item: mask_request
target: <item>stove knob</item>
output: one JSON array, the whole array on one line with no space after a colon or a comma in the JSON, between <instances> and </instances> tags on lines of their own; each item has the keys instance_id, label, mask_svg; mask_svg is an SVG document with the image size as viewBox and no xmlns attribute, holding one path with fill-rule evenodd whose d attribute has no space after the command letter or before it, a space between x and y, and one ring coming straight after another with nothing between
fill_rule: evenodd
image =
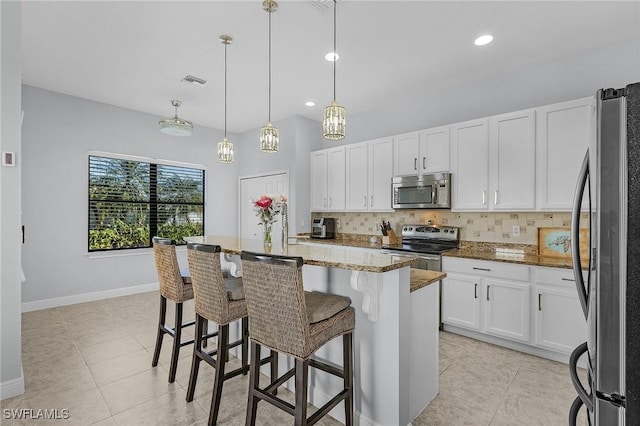
<instances>
[{"instance_id":1,"label":"stove knob","mask_svg":"<svg viewBox=\"0 0 640 426\"><path fill-rule=\"evenodd\" d=\"M445 228L444 233L448 233L449 231L450 230L446 229Z\"/></svg>"},{"instance_id":2,"label":"stove knob","mask_svg":"<svg viewBox=\"0 0 640 426\"><path fill-rule=\"evenodd\" d=\"M408 229L411 231L414 229L411 227Z\"/></svg>"}]
</instances>

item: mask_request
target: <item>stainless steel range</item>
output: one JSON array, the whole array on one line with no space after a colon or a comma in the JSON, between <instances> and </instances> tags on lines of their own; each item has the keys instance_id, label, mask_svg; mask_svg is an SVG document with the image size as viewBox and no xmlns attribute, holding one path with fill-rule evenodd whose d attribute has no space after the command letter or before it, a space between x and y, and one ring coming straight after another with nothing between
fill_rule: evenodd
<instances>
[{"instance_id":1,"label":"stainless steel range","mask_svg":"<svg viewBox=\"0 0 640 426\"><path fill-rule=\"evenodd\" d=\"M382 246L382 253L389 254L400 257L404 257L411 256L420 259L415 268L441 271L441 253L447 250L459 247L459 227L441 226L430 224L421 224L413 225L409 224L404 226L402 230L402 246Z\"/></svg>"}]
</instances>

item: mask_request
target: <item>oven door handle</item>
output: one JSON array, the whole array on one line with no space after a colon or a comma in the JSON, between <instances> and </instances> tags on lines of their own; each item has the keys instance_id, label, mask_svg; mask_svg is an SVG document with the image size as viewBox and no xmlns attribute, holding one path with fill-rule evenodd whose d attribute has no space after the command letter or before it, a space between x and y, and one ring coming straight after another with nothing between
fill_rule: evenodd
<instances>
[{"instance_id":1,"label":"oven door handle","mask_svg":"<svg viewBox=\"0 0 640 426\"><path fill-rule=\"evenodd\" d=\"M436 254L415 253L411 253L399 251L397 251L390 249L381 249L381 254L386 254L395 256L406 257L414 257L427 260L432 260L436 261L440 260L441 256Z\"/></svg>"}]
</instances>

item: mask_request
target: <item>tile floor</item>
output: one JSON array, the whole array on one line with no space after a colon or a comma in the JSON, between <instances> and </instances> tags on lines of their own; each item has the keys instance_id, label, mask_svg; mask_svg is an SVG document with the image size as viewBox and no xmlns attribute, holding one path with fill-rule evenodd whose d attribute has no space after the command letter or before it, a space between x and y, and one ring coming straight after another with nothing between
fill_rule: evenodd
<instances>
[{"instance_id":1,"label":"tile floor","mask_svg":"<svg viewBox=\"0 0 640 426\"><path fill-rule=\"evenodd\" d=\"M166 337L158 368L150 368L155 339L159 296L152 292L32 312L23 314L23 365L27 393L1 402L1 425L46 424L73 425L206 425L212 385L212 370L205 363L201 365L195 398L191 404L185 402L192 348L187 346L182 349L176 381L173 385L167 382L171 340ZM566 425L568 409L575 395L566 365L527 355L442 331L440 339L440 394L412 424L416 426L431 425L545 425ZM218 424L243 425L249 376L240 376L225 383ZM4 409L49 409L68 410L69 420L7 420ZM292 417L262 402L258 410L258 425L291 425ZM326 417L319 424L327 426L339 425L333 419ZM193 312L193 304L187 304L184 312ZM173 315L172 306L167 313Z\"/></svg>"}]
</instances>

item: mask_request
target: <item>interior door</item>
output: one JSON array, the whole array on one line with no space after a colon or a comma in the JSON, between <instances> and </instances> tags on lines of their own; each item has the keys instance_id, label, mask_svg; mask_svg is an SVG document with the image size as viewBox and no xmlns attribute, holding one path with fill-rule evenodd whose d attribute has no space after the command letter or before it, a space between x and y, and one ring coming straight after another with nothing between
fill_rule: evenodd
<instances>
[{"instance_id":1,"label":"interior door","mask_svg":"<svg viewBox=\"0 0 640 426\"><path fill-rule=\"evenodd\" d=\"M240 178L240 210L239 237L243 239L259 239L263 238L263 228L256 215L252 201L264 194L284 195L289 200L289 177L287 172L281 172L277 173L269 174L259 176L243 177ZM274 241L279 241L282 230L282 225L281 216L273 225L272 229Z\"/></svg>"}]
</instances>

